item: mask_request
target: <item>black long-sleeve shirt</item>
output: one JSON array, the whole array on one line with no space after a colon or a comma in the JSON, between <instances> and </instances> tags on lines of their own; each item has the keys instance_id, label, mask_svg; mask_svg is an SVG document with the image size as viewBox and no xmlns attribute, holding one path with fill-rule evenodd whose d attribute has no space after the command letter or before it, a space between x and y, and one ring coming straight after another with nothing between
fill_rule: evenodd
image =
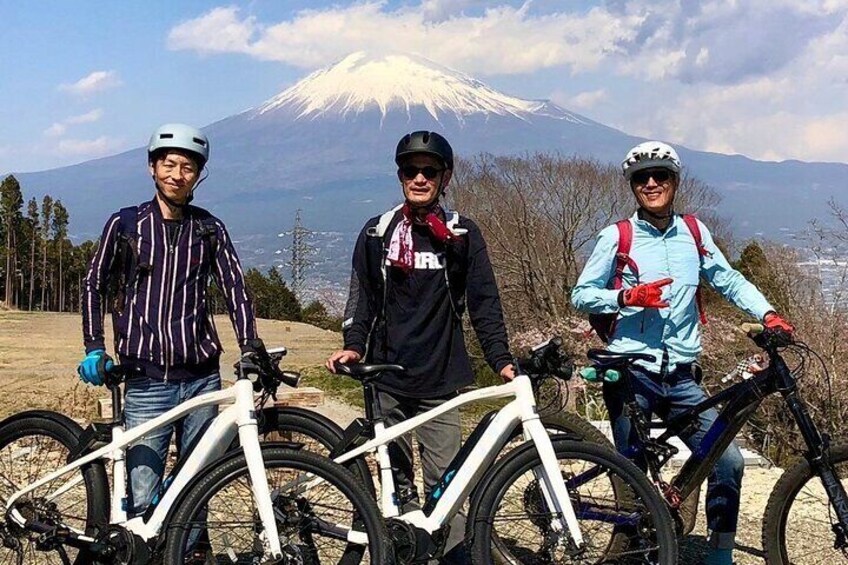
<instances>
[{"instance_id":1,"label":"black long-sleeve shirt","mask_svg":"<svg viewBox=\"0 0 848 565\"><path fill-rule=\"evenodd\" d=\"M409 273L385 264L385 245L399 219L399 212L380 237L373 233L381 217L370 219L358 237L353 256L353 270L344 331L345 348L359 352L370 363L398 363L407 369L407 375L385 375L377 385L381 388L410 397L433 398L449 394L473 382L474 376L465 345L460 316L467 305L472 323L488 363L497 373L511 361L500 298L484 240L476 224L462 216L456 226L468 232L456 242L445 245L437 243L423 226L414 225L412 233L416 267Z\"/></svg>"},{"instance_id":2,"label":"black long-sleeve shirt","mask_svg":"<svg viewBox=\"0 0 848 565\"><path fill-rule=\"evenodd\" d=\"M206 303L208 281L211 274L223 294L239 345L257 337L252 300L247 291L238 257L223 223L203 209L192 206L185 207L183 217L170 232L155 199L139 206L137 217L138 265L150 265L140 271L136 284L129 288L120 317L113 315L117 339L116 352L123 359L137 362L145 367L149 376L169 378L184 378L196 373L196 368L215 369L222 349L213 320ZM116 256L120 216L116 212L107 220L97 251L90 263L83 287L83 330L86 352L105 348L103 329L103 299L107 289L109 273ZM213 244L210 238L201 236L203 229L211 222L216 231L214 257L207 247Z\"/></svg>"}]
</instances>

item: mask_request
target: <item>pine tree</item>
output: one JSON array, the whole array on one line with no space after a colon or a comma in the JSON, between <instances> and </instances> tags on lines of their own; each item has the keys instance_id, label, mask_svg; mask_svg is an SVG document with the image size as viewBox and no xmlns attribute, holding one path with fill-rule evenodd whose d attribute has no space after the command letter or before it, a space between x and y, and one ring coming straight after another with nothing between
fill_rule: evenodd
<instances>
[{"instance_id":1,"label":"pine tree","mask_svg":"<svg viewBox=\"0 0 848 565\"><path fill-rule=\"evenodd\" d=\"M27 212L27 218L28 234L30 238L30 254L29 275L28 306L28 310L32 310L33 306L35 285L35 274L36 250L38 241L39 213L37 200L33 196L28 203Z\"/></svg>"},{"instance_id":2,"label":"pine tree","mask_svg":"<svg viewBox=\"0 0 848 565\"><path fill-rule=\"evenodd\" d=\"M65 309L65 292L63 262L63 255L64 243L67 236L67 229L69 218L67 210L63 205L60 200L56 200L53 208L54 212L52 224L52 230L55 244L58 251L58 301L57 305L58 311L63 312Z\"/></svg>"},{"instance_id":3,"label":"pine tree","mask_svg":"<svg viewBox=\"0 0 848 565\"><path fill-rule=\"evenodd\" d=\"M0 186L0 216L3 226L5 238L5 303L11 306L15 304L15 289L18 278L17 243L16 235L20 227L22 217L21 212L23 201L20 185L14 176L10 175L5 178Z\"/></svg>"},{"instance_id":4,"label":"pine tree","mask_svg":"<svg viewBox=\"0 0 848 565\"><path fill-rule=\"evenodd\" d=\"M41 296L41 310L45 311L49 309L47 301L48 279L47 275L48 253L48 248L51 222L53 213L53 200L51 196L45 195L42 201L40 231L43 245L42 250L43 256L41 278L42 289Z\"/></svg>"}]
</instances>

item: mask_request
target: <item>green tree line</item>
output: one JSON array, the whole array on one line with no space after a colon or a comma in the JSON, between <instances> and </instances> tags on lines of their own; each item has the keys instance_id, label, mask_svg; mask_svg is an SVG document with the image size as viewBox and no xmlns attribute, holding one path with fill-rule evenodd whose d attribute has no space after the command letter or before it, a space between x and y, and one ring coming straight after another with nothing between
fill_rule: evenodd
<instances>
[{"instance_id":1,"label":"green tree line","mask_svg":"<svg viewBox=\"0 0 848 565\"><path fill-rule=\"evenodd\" d=\"M10 175L5 178L0 185L0 277L0 294L7 306L25 310L60 311L75 311L79 310L80 292L87 262L95 250L95 242L88 241L75 247L68 238L69 213L60 200L44 195L40 202L34 197L27 202L25 208L20 184L15 177Z\"/></svg>"},{"instance_id":2,"label":"green tree line","mask_svg":"<svg viewBox=\"0 0 848 565\"><path fill-rule=\"evenodd\" d=\"M31 311L79 312L83 282L89 262L97 249L97 242L89 240L75 246L68 237L69 213L60 200L44 194L40 202L33 196L25 205L20 184L14 176L8 175L0 185L0 295L7 307ZM318 300L303 305L289 288L278 269L272 268L265 274L255 269L248 270L246 274L248 288L254 297L257 317L304 322L328 329L340 329L341 320L330 315L324 305ZM213 284L213 307L216 312L223 313L224 304Z\"/></svg>"}]
</instances>

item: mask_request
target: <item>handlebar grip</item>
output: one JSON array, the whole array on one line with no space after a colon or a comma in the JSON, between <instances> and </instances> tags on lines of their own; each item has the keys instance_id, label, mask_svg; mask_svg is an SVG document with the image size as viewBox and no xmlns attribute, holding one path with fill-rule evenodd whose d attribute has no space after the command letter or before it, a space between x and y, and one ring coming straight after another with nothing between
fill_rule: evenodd
<instances>
[{"instance_id":1,"label":"handlebar grip","mask_svg":"<svg viewBox=\"0 0 848 565\"><path fill-rule=\"evenodd\" d=\"M282 383L293 388L297 388L301 377L300 373L285 371L280 372L280 379Z\"/></svg>"},{"instance_id":2,"label":"handlebar grip","mask_svg":"<svg viewBox=\"0 0 848 565\"><path fill-rule=\"evenodd\" d=\"M759 334L763 332L765 328L763 324L757 323L744 323L739 327L743 332L755 335Z\"/></svg>"}]
</instances>

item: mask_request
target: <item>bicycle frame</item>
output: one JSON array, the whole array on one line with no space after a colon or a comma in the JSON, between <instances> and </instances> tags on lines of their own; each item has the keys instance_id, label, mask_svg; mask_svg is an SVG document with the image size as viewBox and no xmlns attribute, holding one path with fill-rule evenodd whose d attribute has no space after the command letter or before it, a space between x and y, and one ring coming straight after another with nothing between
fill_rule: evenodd
<instances>
[{"instance_id":1,"label":"bicycle frame","mask_svg":"<svg viewBox=\"0 0 848 565\"><path fill-rule=\"evenodd\" d=\"M518 423L523 426L524 439L534 443L542 463L541 468L535 471L549 508L553 508L558 518L552 519L552 530L562 532L565 528L577 548L583 546L583 538L549 436L536 410L536 404L530 379L527 375L520 375L508 383L464 393L434 409L389 427L379 421L374 424L374 438L336 458L336 463L343 463L373 451L377 452L382 486L380 504L384 518L396 517L432 534L438 530L456 514L473 489L489 469ZM515 398L501 409L491 421L482 437L473 448L439 497L430 514L426 515L420 509L400 515L388 451L388 443L441 415L482 399Z\"/></svg>"},{"instance_id":2,"label":"bicycle frame","mask_svg":"<svg viewBox=\"0 0 848 565\"><path fill-rule=\"evenodd\" d=\"M243 377L226 389L200 395L139 426L126 430L119 426L113 427L113 438L110 443L53 472L10 496L6 506L10 517L23 528L28 520L14 507L15 501L38 488L74 471L87 464L99 459L108 459L114 462L110 524L120 524L146 541L159 535L172 507L184 489L203 467L225 453L237 433L246 458L251 485L259 516L265 531L266 554L275 559L282 559L282 553L260 446L254 402L253 383ZM200 407L229 404L216 416L179 469L170 485L146 521L140 516L128 520L122 503L126 496L125 449L150 432L173 422ZM47 498L55 499L81 481L81 476L65 482ZM86 542L96 541L74 529L77 539Z\"/></svg>"},{"instance_id":3,"label":"bicycle frame","mask_svg":"<svg viewBox=\"0 0 848 565\"><path fill-rule=\"evenodd\" d=\"M770 366L749 380L734 385L703 401L665 422L667 430L654 441L661 443L685 430L699 414L720 404L725 403L711 427L707 430L698 450L694 451L671 482L672 491L664 493L675 508L706 479L718 460L766 396L780 392L797 424L808 449L805 456L814 471L821 479L843 529L848 532L848 496L828 460L827 441L818 430L798 392L796 379L778 354L770 352ZM655 460L649 460L653 480L658 481L659 470ZM635 422L641 444L647 434L644 425ZM639 454L642 446L636 446L636 452L631 448L625 455L629 457ZM632 378L628 367L627 378Z\"/></svg>"}]
</instances>

